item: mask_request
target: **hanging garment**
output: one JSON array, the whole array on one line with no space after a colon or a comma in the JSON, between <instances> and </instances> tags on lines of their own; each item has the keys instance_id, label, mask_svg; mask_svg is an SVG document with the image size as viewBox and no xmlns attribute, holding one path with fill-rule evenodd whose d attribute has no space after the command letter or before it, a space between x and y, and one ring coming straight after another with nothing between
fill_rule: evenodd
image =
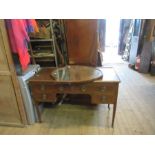
<instances>
[{"instance_id":1,"label":"hanging garment","mask_svg":"<svg viewBox=\"0 0 155 155\"><path fill-rule=\"evenodd\" d=\"M36 20L28 19L30 20L22 19L10 19L6 20L6 25L8 33L11 49L13 53L17 53L19 57L20 62L22 67L22 70L25 70L27 67L30 61L30 57L28 51L28 43L30 40L28 34L30 32L37 32L38 30L37 25L35 21Z\"/></svg>"},{"instance_id":2,"label":"hanging garment","mask_svg":"<svg viewBox=\"0 0 155 155\"><path fill-rule=\"evenodd\" d=\"M26 25L27 31L28 33L32 32L36 32L34 33L39 32L39 30L36 20L32 19L27 19L29 20L24 20L26 21Z\"/></svg>"}]
</instances>

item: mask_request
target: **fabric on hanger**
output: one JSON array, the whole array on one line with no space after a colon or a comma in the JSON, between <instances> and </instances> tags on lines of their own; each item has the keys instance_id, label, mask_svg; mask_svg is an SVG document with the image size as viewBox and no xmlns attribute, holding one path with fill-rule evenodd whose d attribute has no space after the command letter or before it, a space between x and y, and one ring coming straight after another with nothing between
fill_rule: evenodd
<instances>
[{"instance_id":1,"label":"fabric on hanger","mask_svg":"<svg viewBox=\"0 0 155 155\"><path fill-rule=\"evenodd\" d=\"M29 36L28 35L29 32L38 32L38 30L36 22L34 19L7 19L6 21L6 25L8 33L11 49L13 53L17 53L19 57L20 62L22 67L22 70L25 70L27 67L30 61L30 56L28 52L28 43L30 40Z\"/></svg>"},{"instance_id":2,"label":"fabric on hanger","mask_svg":"<svg viewBox=\"0 0 155 155\"><path fill-rule=\"evenodd\" d=\"M26 21L25 19L27 26L27 31L28 33L33 32L39 32L39 30L36 20L32 19L27 19Z\"/></svg>"}]
</instances>

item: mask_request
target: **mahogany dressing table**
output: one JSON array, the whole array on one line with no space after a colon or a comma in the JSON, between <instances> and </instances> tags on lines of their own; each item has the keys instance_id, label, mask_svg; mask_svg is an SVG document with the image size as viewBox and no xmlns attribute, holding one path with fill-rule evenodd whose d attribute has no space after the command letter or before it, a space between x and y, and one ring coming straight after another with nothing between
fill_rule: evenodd
<instances>
[{"instance_id":1,"label":"mahogany dressing table","mask_svg":"<svg viewBox=\"0 0 155 155\"><path fill-rule=\"evenodd\" d=\"M91 99L91 104L108 104L108 108L111 103L113 106L112 127L114 126L114 122L117 104L118 89L120 80L119 79L113 68L109 67L93 67L83 66L73 65L71 66L67 66L60 68L56 68L52 67L46 68L41 69L41 71L29 80L29 83L33 100L36 107L39 119L39 122L41 122L41 116L39 111L38 106L40 102L56 102L57 98L57 94L85 94L90 95Z\"/></svg>"}]
</instances>

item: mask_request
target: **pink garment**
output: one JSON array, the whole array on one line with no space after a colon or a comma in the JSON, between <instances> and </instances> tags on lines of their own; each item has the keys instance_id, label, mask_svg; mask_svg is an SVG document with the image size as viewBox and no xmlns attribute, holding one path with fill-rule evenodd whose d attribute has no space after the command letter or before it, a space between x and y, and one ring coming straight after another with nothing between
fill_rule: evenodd
<instances>
[{"instance_id":1,"label":"pink garment","mask_svg":"<svg viewBox=\"0 0 155 155\"><path fill-rule=\"evenodd\" d=\"M6 19L6 24L8 32L10 43L11 48L13 53L18 53L19 59L23 70L25 70L27 67L30 61L30 56L29 56L27 43L28 43L30 39L29 40L28 32L33 32L34 30L31 20L33 19L29 20L17 19L11 19L7 20Z\"/></svg>"}]
</instances>

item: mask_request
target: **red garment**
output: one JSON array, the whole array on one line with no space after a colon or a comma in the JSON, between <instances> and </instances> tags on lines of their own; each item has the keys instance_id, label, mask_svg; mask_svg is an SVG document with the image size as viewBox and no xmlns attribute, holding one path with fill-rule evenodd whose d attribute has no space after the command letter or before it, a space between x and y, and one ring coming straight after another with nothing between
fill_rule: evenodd
<instances>
[{"instance_id":1,"label":"red garment","mask_svg":"<svg viewBox=\"0 0 155 155\"><path fill-rule=\"evenodd\" d=\"M15 19L7 20L6 19L6 24L8 32L10 43L11 48L13 53L18 53L20 62L23 70L25 70L27 67L30 61L30 56L29 56L27 43L28 43L30 39L29 40L28 32L33 32L36 25L36 24L35 20L30 19L32 20Z\"/></svg>"}]
</instances>

